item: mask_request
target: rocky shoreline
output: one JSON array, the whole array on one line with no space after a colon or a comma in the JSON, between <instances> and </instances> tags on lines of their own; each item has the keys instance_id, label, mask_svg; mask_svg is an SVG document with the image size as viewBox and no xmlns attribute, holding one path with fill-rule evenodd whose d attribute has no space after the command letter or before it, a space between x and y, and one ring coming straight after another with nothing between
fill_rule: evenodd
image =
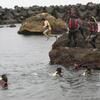
<instances>
[{"instance_id":1,"label":"rocky shoreline","mask_svg":"<svg viewBox=\"0 0 100 100\"><path fill-rule=\"evenodd\" d=\"M85 41L80 34L79 32L78 35L78 40L77 38L78 43L78 47L76 48L67 48L68 46L68 34L64 32L66 32L65 20L66 20L68 16L68 12L67 12L72 6L76 7L79 13L79 14L82 18L82 19L86 21L89 16L90 15L91 15L95 16L97 21L100 21L100 4L94 4L90 2L86 5L77 4L77 5L56 6L44 7L35 6L27 8L15 6L14 9L12 9L4 8L0 7L0 24L11 24L10 28L11 27L15 27L14 24L17 23L21 23L22 25L19 30L18 33L21 34L26 34L26 35L35 33L42 34L43 29L41 21L41 18L45 16L51 23L50 23L53 29L52 33L63 33L62 36L57 39L52 46L52 48L50 52L49 51L50 63L53 64L59 64L64 66L73 65L74 63L78 63L86 65L92 68L99 69L100 69L100 33L99 31L98 36L96 44L98 49L97 51L93 51L91 48L91 47L88 42L89 41ZM87 38L88 34L86 31L86 36Z\"/></svg>"},{"instance_id":2,"label":"rocky shoreline","mask_svg":"<svg viewBox=\"0 0 100 100\"><path fill-rule=\"evenodd\" d=\"M83 39L82 38L80 34L81 33L77 33L79 34L78 40L77 38L78 43L77 48L68 48L68 38L67 34L64 34L60 37L53 43L51 51L49 52L50 62L52 64L58 64L62 65L66 67L67 66L71 66L75 63L78 63L83 65L86 66L86 65L91 68L96 69L100 69L100 33L97 34L99 34L97 40L96 44L98 49L95 51L93 51L93 50L88 42Z\"/></svg>"},{"instance_id":3,"label":"rocky shoreline","mask_svg":"<svg viewBox=\"0 0 100 100\"><path fill-rule=\"evenodd\" d=\"M89 14L91 14L96 17L97 21L100 21L100 4L94 4L91 2L90 2L85 5L80 4L74 5L56 6L45 7L37 6L33 6L28 8L15 6L14 9L8 8L4 8L0 7L0 24L11 24L18 23L22 23L25 19L38 14L41 13L45 12L50 14L56 18L60 18L64 20L66 20L68 15L67 11L69 10L71 6L72 6L76 7L78 11L80 16L84 19L86 20Z\"/></svg>"}]
</instances>

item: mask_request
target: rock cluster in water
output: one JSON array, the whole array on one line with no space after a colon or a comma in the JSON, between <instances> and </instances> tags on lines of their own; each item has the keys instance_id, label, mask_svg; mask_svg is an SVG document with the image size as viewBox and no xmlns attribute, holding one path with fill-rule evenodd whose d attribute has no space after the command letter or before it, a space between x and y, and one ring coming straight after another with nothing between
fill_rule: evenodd
<instances>
[{"instance_id":1,"label":"rock cluster in water","mask_svg":"<svg viewBox=\"0 0 100 100\"><path fill-rule=\"evenodd\" d=\"M46 12L52 15L56 18L67 19L68 15L68 11L70 8L70 7L74 6L76 7L78 11L80 16L84 19L87 19L88 15L91 14L96 17L97 21L100 21L100 4L95 4L91 2L86 5L79 4L75 5L61 6L63 5L59 6L52 6L48 7L34 6L28 8L15 6L14 9L8 8L4 8L0 7L0 24L9 24L16 23L20 23L27 18L40 13Z\"/></svg>"},{"instance_id":2,"label":"rock cluster in water","mask_svg":"<svg viewBox=\"0 0 100 100\"><path fill-rule=\"evenodd\" d=\"M49 51L50 63L53 64L59 64L64 66L68 66L68 65L72 66L74 63L83 64L85 67L86 65L92 68L100 69L100 33L97 34L99 34L97 39L96 43L98 50L94 51L93 50L91 47L91 45L87 42L89 41L85 41L82 37L80 33L77 34L79 35L77 40L78 42L77 48L68 48L68 35L66 34L64 34L56 40L52 46L52 48L50 52Z\"/></svg>"},{"instance_id":3,"label":"rock cluster in water","mask_svg":"<svg viewBox=\"0 0 100 100\"><path fill-rule=\"evenodd\" d=\"M59 34L57 33L62 33L66 31L66 26L65 22L61 19L57 19L49 14L47 13L42 13L38 14L34 16L32 16L28 18L24 21L23 22L18 32L20 34L28 34L26 35L35 34L42 34L43 30L44 30L43 25L43 20L41 19L46 18L48 20L52 28L52 33L55 34L53 33L57 34L55 33Z\"/></svg>"}]
</instances>

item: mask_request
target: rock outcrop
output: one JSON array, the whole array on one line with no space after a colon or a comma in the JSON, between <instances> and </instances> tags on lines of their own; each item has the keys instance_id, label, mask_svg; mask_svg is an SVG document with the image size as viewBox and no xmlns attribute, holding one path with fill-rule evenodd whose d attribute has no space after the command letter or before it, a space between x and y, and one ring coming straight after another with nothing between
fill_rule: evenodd
<instances>
[{"instance_id":1,"label":"rock outcrop","mask_svg":"<svg viewBox=\"0 0 100 100\"><path fill-rule=\"evenodd\" d=\"M34 16L32 15L36 15L40 13L46 12L50 14L56 18L60 18L64 20L68 19L69 15L68 14L69 9L72 7L78 8L77 9L77 10L79 14L83 19L87 19L90 14L96 17L97 21L100 21L100 4L95 4L91 2L87 3L86 5L78 4L74 5L56 6L45 7L37 6L34 5L34 6L28 8L15 6L14 9L4 8L3 9L0 5L0 24L11 24L18 23L22 23L22 21L29 17Z\"/></svg>"},{"instance_id":2,"label":"rock outcrop","mask_svg":"<svg viewBox=\"0 0 100 100\"><path fill-rule=\"evenodd\" d=\"M49 21L52 28L52 33L54 34L58 33L56 34L62 33L66 31L66 26L64 21L60 19L56 19L56 18L47 13L42 13L40 14L35 15L37 16L33 16L31 17L26 19L22 24L18 32L20 34L31 34L29 33L34 34L40 34L38 33L42 34L43 30L43 23L42 19L45 18Z\"/></svg>"},{"instance_id":3,"label":"rock outcrop","mask_svg":"<svg viewBox=\"0 0 100 100\"><path fill-rule=\"evenodd\" d=\"M67 34L64 34L60 37L58 39L52 46L52 50L49 52L50 62L52 64L59 64L64 66L68 66L68 65L72 66L74 63L78 63L84 65L86 65L92 68L100 69L100 33L97 34L99 34L98 37L96 44L98 49L99 50L93 51L93 48L92 50L91 45L81 37L80 33L77 40L78 42L78 47L76 48L70 48L66 47L68 46L67 42L68 44L68 38Z\"/></svg>"}]
</instances>

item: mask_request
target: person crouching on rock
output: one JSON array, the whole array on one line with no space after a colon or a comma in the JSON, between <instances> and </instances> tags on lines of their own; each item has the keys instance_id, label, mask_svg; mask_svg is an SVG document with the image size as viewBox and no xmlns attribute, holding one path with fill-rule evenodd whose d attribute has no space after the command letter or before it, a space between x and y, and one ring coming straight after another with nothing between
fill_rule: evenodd
<instances>
[{"instance_id":1,"label":"person crouching on rock","mask_svg":"<svg viewBox=\"0 0 100 100\"><path fill-rule=\"evenodd\" d=\"M0 76L0 85L3 89L7 89L8 87L8 79L6 75L4 74Z\"/></svg>"},{"instance_id":2,"label":"person crouching on rock","mask_svg":"<svg viewBox=\"0 0 100 100\"><path fill-rule=\"evenodd\" d=\"M57 40L57 36L56 36L52 34L51 35L51 30L52 30L51 26L49 22L46 18L44 18L42 19L43 23L43 29L44 29L43 33L49 40L49 37L55 37Z\"/></svg>"}]
</instances>

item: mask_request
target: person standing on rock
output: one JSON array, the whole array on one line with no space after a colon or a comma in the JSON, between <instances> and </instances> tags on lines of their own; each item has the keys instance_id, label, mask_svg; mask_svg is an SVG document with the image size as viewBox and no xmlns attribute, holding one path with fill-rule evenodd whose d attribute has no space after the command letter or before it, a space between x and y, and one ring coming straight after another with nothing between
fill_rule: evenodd
<instances>
[{"instance_id":1,"label":"person standing on rock","mask_svg":"<svg viewBox=\"0 0 100 100\"><path fill-rule=\"evenodd\" d=\"M85 40L85 38L83 26L83 22L81 18L81 17L78 18L79 30L80 32L84 40Z\"/></svg>"},{"instance_id":2,"label":"person standing on rock","mask_svg":"<svg viewBox=\"0 0 100 100\"><path fill-rule=\"evenodd\" d=\"M77 47L77 33L79 29L78 20L76 16L71 16L68 22L68 26L69 30L68 38L69 42L68 40L68 46L70 47ZM73 46L71 45L72 43L71 43L73 40Z\"/></svg>"},{"instance_id":3,"label":"person standing on rock","mask_svg":"<svg viewBox=\"0 0 100 100\"><path fill-rule=\"evenodd\" d=\"M91 16L88 23L89 29L90 34L87 38L92 46L93 47L93 51L97 50L96 49L96 41L98 29L98 25L96 19L92 16Z\"/></svg>"},{"instance_id":4,"label":"person standing on rock","mask_svg":"<svg viewBox=\"0 0 100 100\"><path fill-rule=\"evenodd\" d=\"M71 7L69 11L69 15L68 13L69 17L67 22L68 30L69 33L68 34L68 47L77 47L77 33L79 29L78 16L79 16L78 13L77 9L73 7Z\"/></svg>"},{"instance_id":5,"label":"person standing on rock","mask_svg":"<svg viewBox=\"0 0 100 100\"><path fill-rule=\"evenodd\" d=\"M52 30L51 26L49 22L46 18L41 19L43 20L43 29L44 29L43 33L47 38L48 40L50 36L51 37L56 37L57 39L57 36L56 36L52 34L51 35L51 30Z\"/></svg>"}]
</instances>

